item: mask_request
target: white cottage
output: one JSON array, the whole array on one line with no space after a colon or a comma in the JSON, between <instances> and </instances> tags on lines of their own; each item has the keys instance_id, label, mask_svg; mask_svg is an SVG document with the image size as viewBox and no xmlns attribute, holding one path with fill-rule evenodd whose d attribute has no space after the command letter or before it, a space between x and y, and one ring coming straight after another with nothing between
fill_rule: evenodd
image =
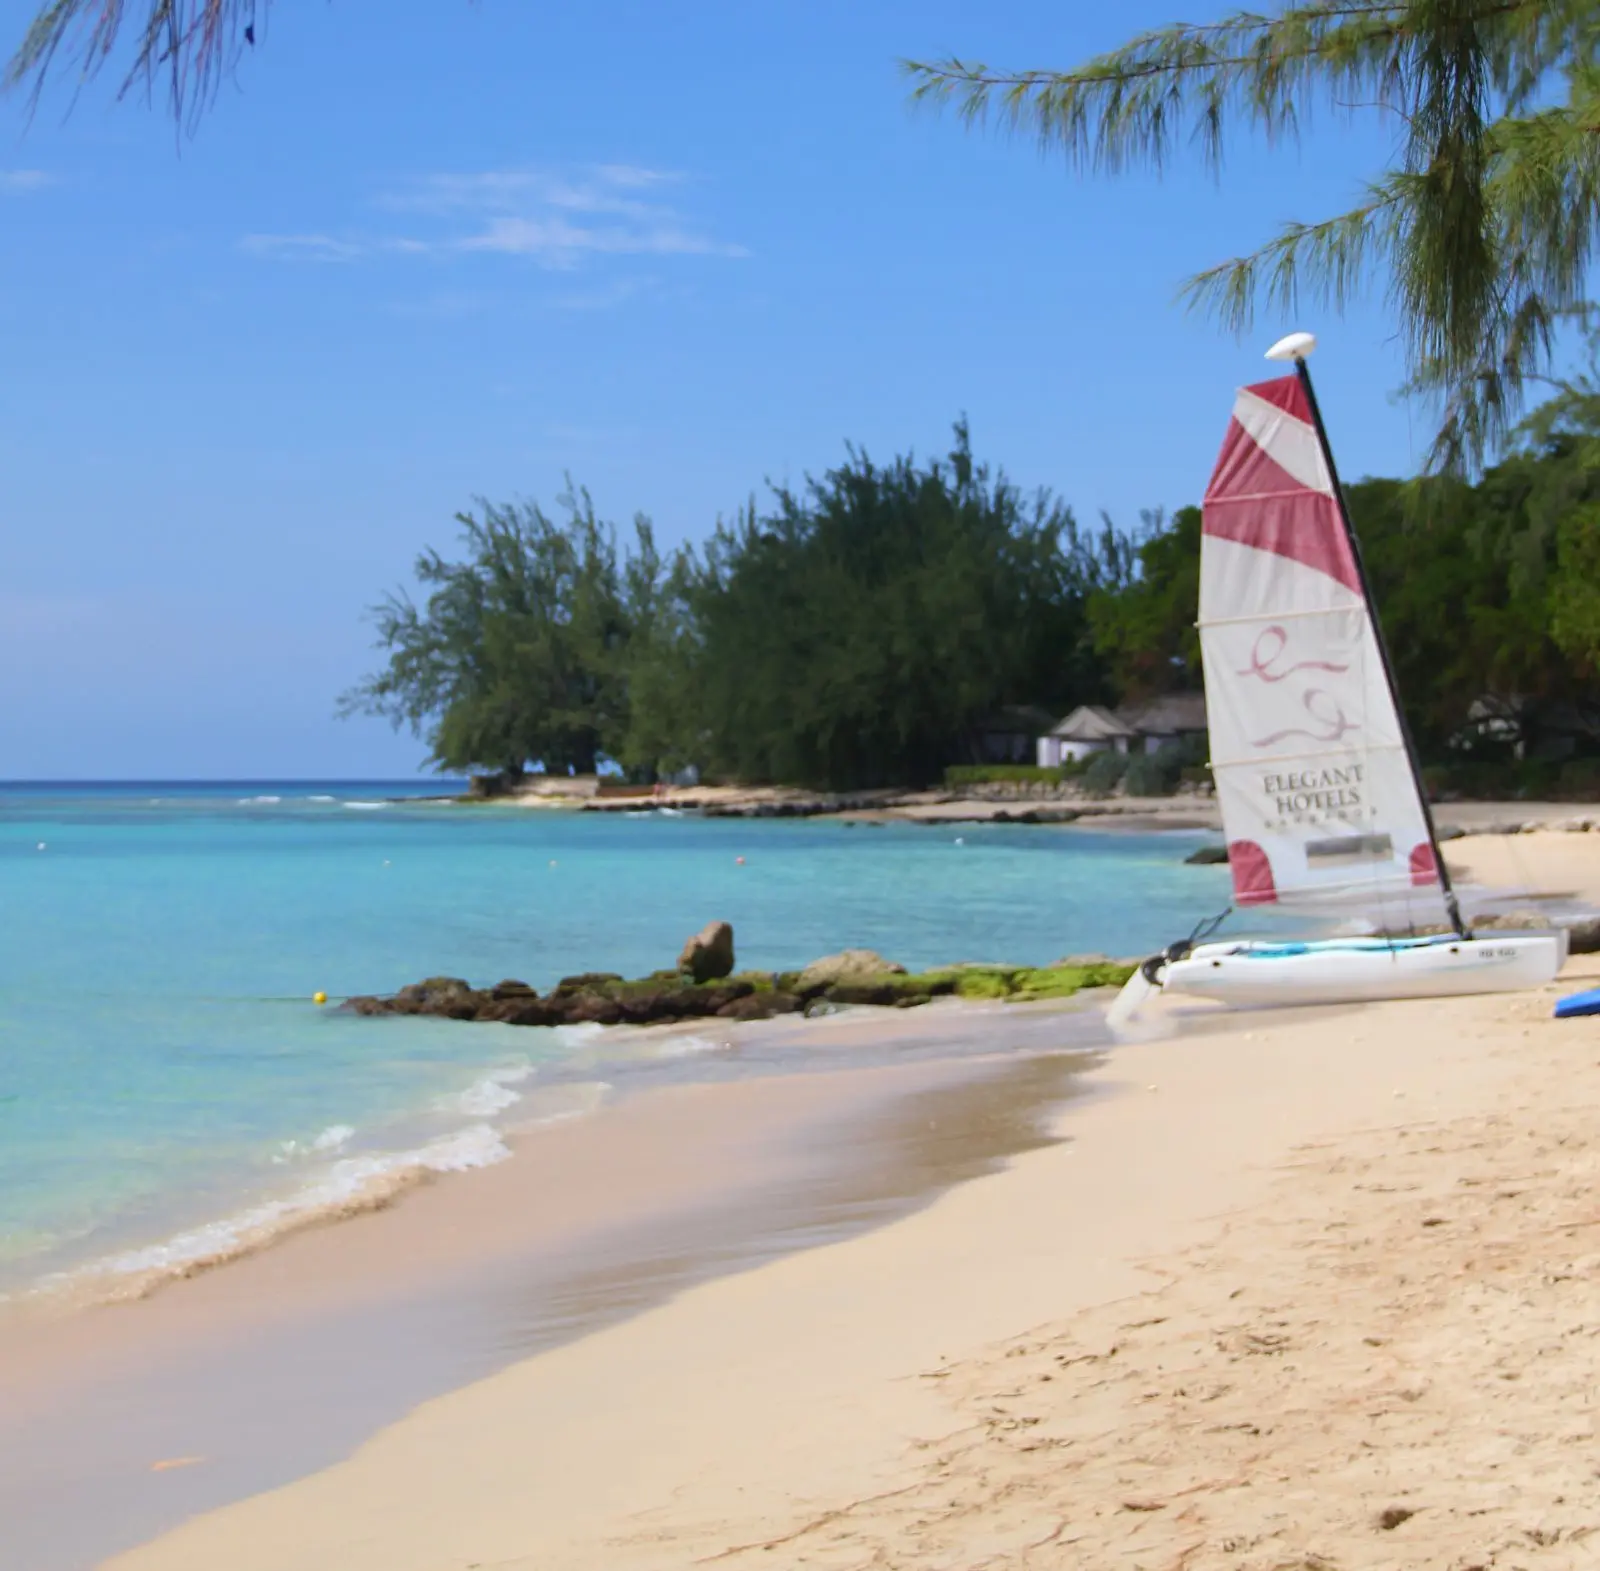
<instances>
[{"instance_id":1,"label":"white cottage","mask_svg":"<svg viewBox=\"0 0 1600 1571\"><path fill-rule=\"evenodd\" d=\"M1037 740L1037 764L1043 768L1055 768L1068 761L1078 761L1099 752L1112 751L1128 753L1137 733L1109 710L1101 706L1081 705Z\"/></svg>"},{"instance_id":2,"label":"white cottage","mask_svg":"<svg viewBox=\"0 0 1600 1571\"><path fill-rule=\"evenodd\" d=\"M1036 739L1037 763L1042 768L1055 768L1068 761L1078 761L1104 751L1153 753L1206 735L1207 723L1204 695L1199 693L1166 694L1149 702L1116 710L1084 704Z\"/></svg>"},{"instance_id":3,"label":"white cottage","mask_svg":"<svg viewBox=\"0 0 1600 1571\"><path fill-rule=\"evenodd\" d=\"M1203 740L1207 733L1207 714L1204 694L1196 692L1166 694L1141 705L1123 708L1117 717L1139 737L1141 750L1147 753L1155 753L1166 747L1178 745L1197 739Z\"/></svg>"}]
</instances>

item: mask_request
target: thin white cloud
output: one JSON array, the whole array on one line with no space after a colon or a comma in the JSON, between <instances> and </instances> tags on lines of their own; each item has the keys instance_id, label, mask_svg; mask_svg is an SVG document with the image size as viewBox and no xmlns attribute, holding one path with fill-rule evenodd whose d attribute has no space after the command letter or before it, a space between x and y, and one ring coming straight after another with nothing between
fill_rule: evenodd
<instances>
[{"instance_id":1,"label":"thin white cloud","mask_svg":"<svg viewBox=\"0 0 1600 1571\"><path fill-rule=\"evenodd\" d=\"M601 226L573 223L560 216L544 219L504 217L490 219L480 232L453 242L456 249L468 252L490 252L528 257L554 268L570 268L587 254L614 255L658 255L747 256L743 247L730 246L665 221L636 226Z\"/></svg>"},{"instance_id":2,"label":"thin white cloud","mask_svg":"<svg viewBox=\"0 0 1600 1571\"><path fill-rule=\"evenodd\" d=\"M322 234L252 234L244 237L240 243L242 249L251 254L277 260L320 263L336 263L353 261L363 250L358 244Z\"/></svg>"},{"instance_id":3,"label":"thin white cloud","mask_svg":"<svg viewBox=\"0 0 1600 1571\"><path fill-rule=\"evenodd\" d=\"M347 239L324 234L248 236L241 244L251 253L280 260L346 261L380 254L449 257L496 256L523 258L550 270L569 271L592 259L649 256L743 257L747 248L717 238L683 212L659 199L663 189L683 182L679 173L621 164L609 164L559 172L532 167L427 175L376 198L377 208L412 219L407 232Z\"/></svg>"},{"instance_id":4,"label":"thin white cloud","mask_svg":"<svg viewBox=\"0 0 1600 1571\"><path fill-rule=\"evenodd\" d=\"M671 210L639 198L639 191L682 179L676 172L650 170L622 165L607 165L567 174L531 168L436 174L418 179L402 189L384 194L377 204L391 210L443 218L458 215L504 214L530 216L546 210L567 211L656 219L671 215Z\"/></svg>"},{"instance_id":5,"label":"thin white cloud","mask_svg":"<svg viewBox=\"0 0 1600 1571\"><path fill-rule=\"evenodd\" d=\"M0 170L0 193L19 194L35 191L55 183L55 177L46 171L35 169Z\"/></svg>"}]
</instances>

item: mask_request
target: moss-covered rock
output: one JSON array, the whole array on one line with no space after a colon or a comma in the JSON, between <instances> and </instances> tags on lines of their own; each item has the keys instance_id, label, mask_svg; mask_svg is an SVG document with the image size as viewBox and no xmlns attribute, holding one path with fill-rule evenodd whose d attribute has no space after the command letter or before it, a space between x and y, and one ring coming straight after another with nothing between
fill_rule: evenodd
<instances>
[{"instance_id":1,"label":"moss-covered rock","mask_svg":"<svg viewBox=\"0 0 1600 1571\"><path fill-rule=\"evenodd\" d=\"M1063 963L1043 968L961 965L912 974L888 965L874 972L858 962L835 968L832 981L805 983L806 973L751 972L700 982L673 970L630 981L616 973L592 972L566 977L544 998L528 984L510 978L480 991L461 978L435 977L403 988L391 997L360 996L343 1006L360 1015L417 1015L528 1026L550 1026L585 1023L646 1025L701 1018L752 1020L809 1009L818 1011L847 1006L911 1008L948 995L971 1000L1038 1000L1067 997L1085 988L1121 985L1134 968L1085 956L1086 963Z\"/></svg>"}]
</instances>

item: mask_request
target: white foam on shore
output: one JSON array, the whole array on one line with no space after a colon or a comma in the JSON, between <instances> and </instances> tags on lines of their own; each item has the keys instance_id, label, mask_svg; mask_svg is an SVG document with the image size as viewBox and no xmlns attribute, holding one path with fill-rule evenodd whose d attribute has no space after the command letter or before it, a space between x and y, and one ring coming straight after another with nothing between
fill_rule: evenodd
<instances>
[{"instance_id":1,"label":"white foam on shore","mask_svg":"<svg viewBox=\"0 0 1600 1571\"><path fill-rule=\"evenodd\" d=\"M729 1038L715 1038L695 1033L666 1036L652 1045L649 1057L671 1059L731 1050L735 1044Z\"/></svg>"},{"instance_id":2,"label":"white foam on shore","mask_svg":"<svg viewBox=\"0 0 1600 1571\"><path fill-rule=\"evenodd\" d=\"M272 1160L276 1164L280 1165L310 1156L331 1154L338 1151L348 1144L355 1134L355 1127L345 1124L335 1124L327 1127L309 1141L287 1140L282 1142Z\"/></svg>"},{"instance_id":3,"label":"white foam on shore","mask_svg":"<svg viewBox=\"0 0 1600 1571\"><path fill-rule=\"evenodd\" d=\"M174 1235L159 1243L119 1253L75 1271L53 1275L38 1283L30 1297L84 1297L104 1302L143 1297L167 1282L195 1275L263 1248L300 1229L383 1208L410 1189L436 1175L461 1172L493 1165L511 1156L498 1130L481 1122L412 1150L342 1158L291 1195L257 1204L225 1218ZM344 1126L331 1126L324 1136L342 1132Z\"/></svg>"},{"instance_id":4,"label":"white foam on shore","mask_svg":"<svg viewBox=\"0 0 1600 1571\"><path fill-rule=\"evenodd\" d=\"M442 1099L437 1105L441 1110L460 1113L474 1117L490 1117L522 1101L522 1093L510 1088L529 1079L534 1072L530 1065L504 1067L491 1072L462 1092Z\"/></svg>"}]
</instances>

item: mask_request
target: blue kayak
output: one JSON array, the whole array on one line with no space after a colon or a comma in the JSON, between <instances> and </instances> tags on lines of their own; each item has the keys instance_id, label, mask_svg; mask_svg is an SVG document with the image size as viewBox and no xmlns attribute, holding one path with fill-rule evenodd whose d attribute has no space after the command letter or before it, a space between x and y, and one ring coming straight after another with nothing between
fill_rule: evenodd
<instances>
[{"instance_id":1,"label":"blue kayak","mask_svg":"<svg viewBox=\"0 0 1600 1571\"><path fill-rule=\"evenodd\" d=\"M1555 1005L1554 1012L1555 1018L1570 1018L1582 1016L1600 1014L1600 988L1582 991L1562 998Z\"/></svg>"}]
</instances>

